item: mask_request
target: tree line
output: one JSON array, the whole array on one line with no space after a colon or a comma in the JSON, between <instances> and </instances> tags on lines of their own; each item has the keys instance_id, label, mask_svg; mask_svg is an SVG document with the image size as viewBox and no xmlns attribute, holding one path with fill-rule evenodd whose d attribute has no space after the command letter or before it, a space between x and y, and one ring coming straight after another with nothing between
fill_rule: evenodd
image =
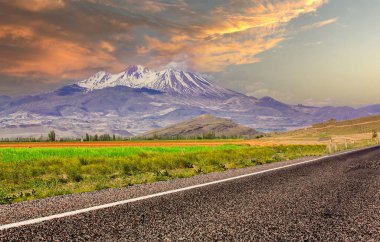
<instances>
[{"instance_id":1,"label":"tree line","mask_svg":"<svg viewBox=\"0 0 380 242\"><path fill-rule=\"evenodd\" d=\"M33 137L19 137L11 139L9 138L1 138L0 141L5 142L43 142L50 141L48 142L62 141L60 142L79 141L85 142L94 141L114 141L137 140L201 140L224 139L261 138L265 135L260 134L252 135L217 135L213 132L205 133L197 135L189 136L175 135L171 136L165 135L154 135L149 137L141 136L127 137L117 136L114 134L90 134L86 133L84 136L80 137L72 138L66 137L62 137L58 139L55 131L53 130L48 132L47 136Z\"/></svg>"},{"instance_id":2,"label":"tree line","mask_svg":"<svg viewBox=\"0 0 380 242\"><path fill-rule=\"evenodd\" d=\"M82 142L89 141L117 141L128 140L130 139L125 137L119 136L114 135L116 134L90 134L86 133L84 136L75 138L65 137L57 138L56 131L52 130L48 132L47 136L40 135L42 136L38 137L27 137L5 138L1 138L0 141L5 142L45 142L47 141L52 142L59 141L63 142L68 141L84 141Z\"/></svg>"}]
</instances>

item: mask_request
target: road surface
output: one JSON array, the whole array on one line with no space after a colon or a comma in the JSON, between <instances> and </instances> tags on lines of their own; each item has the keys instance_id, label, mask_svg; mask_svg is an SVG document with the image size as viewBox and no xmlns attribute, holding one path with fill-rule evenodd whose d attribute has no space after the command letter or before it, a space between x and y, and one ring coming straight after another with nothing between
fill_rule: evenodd
<instances>
[{"instance_id":1,"label":"road surface","mask_svg":"<svg viewBox=\"0 0 380 242\"><path fill-rule=\"evenodd\" d=\"M375 147L353 153L306 162L302 160L279 163L235 171L228 171L224 174L212 174L193 178L143 186L122 190L112 190L80 195L67 196L0 207L0 241L175 241L380 241L380 147ZM122 198L126 194L124 198L144 196L209 182L254 172L260 173L218 183L187 189L107 208L95 210L33 224L4 229L4 225L59 213L77 210L86 207L96 206L106 202L114 202L114 197Z\"/></svg>"}]
</instances>

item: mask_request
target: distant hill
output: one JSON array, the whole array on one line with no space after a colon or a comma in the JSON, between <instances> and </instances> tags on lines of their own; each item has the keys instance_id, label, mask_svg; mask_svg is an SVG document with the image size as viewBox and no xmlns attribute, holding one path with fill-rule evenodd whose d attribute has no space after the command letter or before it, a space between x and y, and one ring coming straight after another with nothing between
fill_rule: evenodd
<instances>
[{"instance_id":1,"label":"distant hill","mask_svg":"<svg viewBox=\"0 0 380 242\"><path fill-rule=\"evenodd\" d=\"M375 115L380 113L380 105L378 104L374 104L376 105L371 105L360 108L360 110L368 113L372 115Z\"/></svg>"},{"instance_id":2,"label":"distant hill","mask_svg":"<svg viewBox=\"0 0 380 242\"><path fill-rule=\"evenodd\" d=\"M251 128L235 123L231 120L217 117L207 114L205 114L195 118L185 121L160 129L150 131L141 135L140 137L149 138L192 138L201 137L206 138L239 137L251 137L259 134L260 133Z\"/></svg>"},{"instance_id":3,"label":"distant hill","mask_svg":"<svg viewBox=\"0 0 380 242\"><path fill-rule=\"evenodd\" d=\"M341 135L347 135L371 133L375 130L378 132L380 131L380 116L376 116L370 116L354 119L343 121L338 121L334 119L329 120L325 122L315 124L310 127L305 128L284 133L281 135L288 136L298 137L305 136L303 137L310 136L317 136L324 137L322 136Z\"/></svg>"}]
</instances>

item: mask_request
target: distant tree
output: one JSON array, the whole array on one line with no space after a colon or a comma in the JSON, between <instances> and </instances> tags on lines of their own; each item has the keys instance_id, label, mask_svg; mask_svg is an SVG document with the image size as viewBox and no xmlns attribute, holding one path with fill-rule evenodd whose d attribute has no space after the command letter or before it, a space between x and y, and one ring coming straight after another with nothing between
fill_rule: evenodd
<instances>
[{"instance_id":1,"label":"distant tree","mask_svg":"<svg viewBox=\"0 0 380 242\"><path fill-rule=\"evenodd\" d=\"M88 133L86 133L85 137L85 141L90 141L90 137Z\"/></svg>"},{"instance_id":2,"label":"distant tree","mask_svg":"<svg viewBox=\"0 0 380 242\"><path fill-rule=\"evenodd\" d=\"M378 135L377 130L373 130L372 133L372 138L375 139L379 136Z\"/></svg>"},{"instance_id":3,"label":"distant tree","mask_svg":"<svg viewBox=\"0 0 380 242\"><path fill-rule=\"evenodd\" d=\"M56 135L54 130L51 130L48 134L48 140L51 141L55 141L56 139Z\"/></svg>"},{"instance_id":4,"label":"distant tree","mask_svg":"<svg viewBox=\"0 0 380 242\"><path fill-rule=\"evenodd\" d=\"M99 135L95 134L93 139L94 141L98 141L98 136Z\"/></svg>"},{"instance_id":5,"label":"distant tree","mask_svg":"<svg viewBox=\"0 0 380 242\"><path fill-rule=\"evenodd\" d=\"M113 135L113 138L112 138L114 142L116 139L116 137L114 133Z\"/></svg>"},{"instance_id":6,"label":"distant tree","mask_svg":"<svg viewBox=\"0 0 380 242\"><path fill-rule=\"evenodd\" d=\"M99 136L98 139L98 140L103 141L110 141L111 140L111 136L108 134L103 134Z\"/></svg>"}]
</instances>

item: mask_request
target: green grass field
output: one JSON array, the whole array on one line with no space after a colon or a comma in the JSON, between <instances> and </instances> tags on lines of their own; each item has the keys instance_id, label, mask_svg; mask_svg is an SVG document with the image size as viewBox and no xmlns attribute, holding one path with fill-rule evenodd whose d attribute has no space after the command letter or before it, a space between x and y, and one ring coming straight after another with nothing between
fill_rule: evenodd
<instances>
[{"instance_id":1,"label":"green grass field","mask_svg":"<svg viewBox=\"0 0 380 242\"><path fill-rule=\"evenodd\" d=\"M94 148L18 148L4 148L0 150L0 161L5 162L35 161L49 159L69 159L76 158L89 159L98 158L111 159L120 158L137 154L146 153L146 154L173 153L209 151L238 148L242 146L234 145L221 145L219 146L195 146L173 147L116 147Z\"/></svg>"},{"instance_id":2,"label":"green grass field","mask_svg":"<svg viewBox=\"0 0 380 242\"><path fill-rule=\"evenodd\" d=\"M77 193L109 188L130 186L134 184L138 184L193 176L199 174L257 165L308 156L318 156L326 153L326 147L322 145L295 145L287 146L255 147L235 145L207 146L188 147L145 147L141 148L133 147L98 148L8 148L0 149L0 203L4 204L65 194Z\"/></svg>"}]
</instances>

